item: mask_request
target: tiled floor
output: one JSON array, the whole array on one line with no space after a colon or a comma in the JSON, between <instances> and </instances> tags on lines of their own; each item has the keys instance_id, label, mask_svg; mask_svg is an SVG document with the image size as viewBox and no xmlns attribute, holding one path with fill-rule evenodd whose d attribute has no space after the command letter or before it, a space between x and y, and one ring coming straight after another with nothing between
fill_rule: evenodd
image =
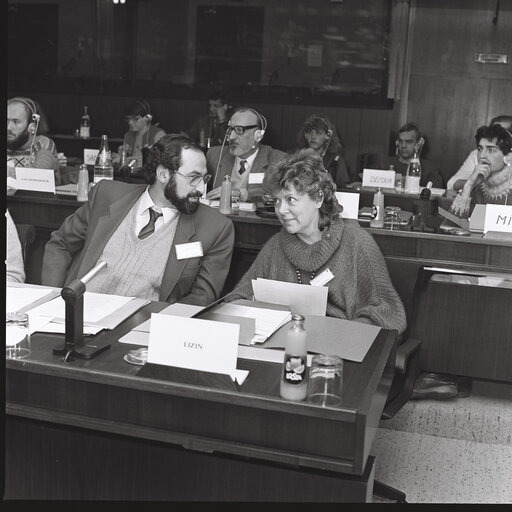
<instances>
[{"instance_id":1,"label":"tiled floor","mask_svg":"<svg viewBox=\"0 0 512 512\"><path fill-rule=\"evenodd\" d=\"M512 503L512 386L475 380L470 397L447 400L430 400L412 401L405 405L393 419L381 422L371 453L376 456L376 479L405 493L407 503Z\"/></svg>"}]
</instances>

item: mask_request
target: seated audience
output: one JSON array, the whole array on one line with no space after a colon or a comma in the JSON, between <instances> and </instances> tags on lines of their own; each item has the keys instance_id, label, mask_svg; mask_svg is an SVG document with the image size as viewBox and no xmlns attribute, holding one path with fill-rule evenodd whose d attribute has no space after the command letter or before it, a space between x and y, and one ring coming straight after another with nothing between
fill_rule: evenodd
<instances>
[{"instance_id":1,"label":"seated audience","mask_svg":"<svg viewBox=\"0 0 512 512\"><path fill-rule=\"evenodd\" d=\"M421 157L421 151L425 141L418 126L414 123L407 123L399 129L396 141L396 156L381 157L377 168L382 169L387 169L393 164L395 172L401 174L404 182L407 174L408 166L415 153L420 157L421 167L421 173L420 186L424 187L431 181L434 188L443 188L443 179L435 163L430 160Z\"/></svg>"},{"instance_id":2,"label":"seated audience","mask_svg":"<svg viewBox=\"0 0 512 512\"><path fill-rule=\"evenodd\" d=\"M87 284L88 291L158 300L171 303L180 302L201 305L209 304L220 296L230 265L234 242L234 228L231 220L217 211L199 202L210 176L207 172L205 155L197 143L183 134L168 134L150 148L144 170L149 186L101 179L90 191L88 201L65 220L59 230L53 232L45 248L42 269L42 280L45 285L61 287L73 280L82 277L100 262L105 261L108 266L96 274ZM193 243L199 247L192 251Z\"/></svg>"},{"instance_id":3,"label":"seated audience","mask_svg":"<svg viewBox=\"0 0 512 512\"><path fill-rule=\"evenodd\" d=\"M15 167L25 167L47 169L55 169L55 184L60 185L59 163L57 157L57 150L54 142L44 134L48 132L48 122L38 103L30 98L22 97L15 97L7 100L7 177L15 178Z\"/></svg>"},{"instance_id":4,"label":"seated audience","mask_svg":"<svg viewBox=\"0 0 512 512\"><path fill-rule=\"evenodd\" d=\"M14 282L25 282L25 277L24 264L21 244L19 238L17 229L8 210L7 209L6 214L6 280L7 283Z\"/></svg>"},{"instance_id":5,"label":"seated audience","mask_svg":"<svg viewBox=\"0 0 512 512\"><path fill-rule=\"evenodd\" d=\"M227 125L229 117L230 103L228 97L224 92L218 90L212 92L208 99L208 114L200 117L194 123L189 129L185 130L188 135L199 143L203 147L209 147L222 144L226 134Z\"/></svg>"},{"instance_id":6,"label":"seated audience","mask_svg":"<svg viewBox=\"0 0 512 512\"><path fill-rule=\"evenodd\" d=\"M149 103L144 98L139 98L130 103L125 110L125 119L129 127L129 131L125 133L123 142L128 160L137 160L132 168L137 169L143 167L143 149L151 147L165 135L165 130L152 123L153 117ZM114 161L118 162L118 156Z\"/></svg>"},{"instance_id":7,"label":"seated audience","mask_svg":"<svg viewBox=\"0 0 512 512\"><path fill-rule=\"evenodd\" d=\"M477 149L471 151L462 165L458 170L447 182L447 191L453 190L453 187L456 181L462 179L467 179L472 173L478 162ZM512 129L512 115L501 115L491 119L490 125L499 124L511 132Z\"/></svg>"},{"instance_id":8,"label":"seated audience","mask_svg":"<svg viewBox=\"0 0 512 512\"><path fill-rule=\"evenodd\" d=\"M338 189L345 187L350 181L348 170L342 155L342 147L337 129L334 123L323 114L319 115L315 114L307 118L300 130L297 137L298 148L312 148L322 156L325 169L329 172Z\"/></svg>"},{"instance_id":9,"label":"seated audience","mask_svg":"<svg viewBox=\"0 0 512 512\"><path fill-rule=\"evenodd\" d=\"M253 295L251 279L262 278L308 285L314 277L328 268L335 277L326 284L328 291L327 316L357 321L403 332L406 326L406 319L403 305L391 282L383 256L371 235L360 227L357 222L343 220L340 215L341 209L335 195L336 187L330 175L325 172L321 156L312 149L303 149L272 167L265 175L264 191L276 197L275 212L283 227L265 244L252 265L232 292L226 298L227 303L239 299L251 299Z\"/></svg>"},{"instance_id":10,"label":"seated audience","mask_svg":"<svg viewBox=\"0 0 512 512\"><path fill-rule=\"evenodd\" d=\"M226 174L230 176L233 190L240 190L240 201L255 200L262 194L261 182L249 184L249 175L255 173L265 173L270 164L277 162L285 157L286 153L261 143L267 126L266 118L250 107L239 107L233 113L228 123L227 136L228 150L226 151L224 145L211 147L207 153L207 164L209 172L213 175L213 189L207 193L207 199L219 199L220 195L221 184Z\"/></svg>"},{"instance_id":11,"label":"seated audience","mask_svg":"<svg viewBox=\"0 0 512 512\"><path fill-rule=\"evenodd\" d=\"M454 199L450 207L451 211L462 217L469 217L475 204L512 204L512 156L511 152L512 142L512 134L505 128L499 124L479 127L475 136L477 148L477 164L467 179L460 179L455 182L453 188L458 194Z\"/></svg>"}]
</instances>

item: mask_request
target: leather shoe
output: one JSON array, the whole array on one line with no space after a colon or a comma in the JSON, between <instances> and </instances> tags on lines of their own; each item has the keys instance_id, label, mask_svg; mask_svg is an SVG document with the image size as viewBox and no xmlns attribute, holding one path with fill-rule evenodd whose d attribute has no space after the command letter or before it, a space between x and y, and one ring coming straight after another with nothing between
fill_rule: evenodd
<instances>
[{"instance_id":1,"label":"leather shoe","mask_svg":"<svg viewBox=\"0 0 512 512\"><path fill-rule=\"evenodd\" d=\"M446 385L455 385L455 382L435 373L422 373L416 380L414 387L414 389L426 389L439 386Z\"/></svg>"},{"instance_id":2,"label":"leather shoe","mask_svg":"<svg viewBox=\"0 0 512 512\"><path fill-rule=\"evenodd\" d=\"M445 399L449 399L457 397L458 393L456 384L452 383L447 383L429 387L415 387L413 391L411 396L411 400L429 399L428 398L441 400Z\"/></svg>"}]
</instances>

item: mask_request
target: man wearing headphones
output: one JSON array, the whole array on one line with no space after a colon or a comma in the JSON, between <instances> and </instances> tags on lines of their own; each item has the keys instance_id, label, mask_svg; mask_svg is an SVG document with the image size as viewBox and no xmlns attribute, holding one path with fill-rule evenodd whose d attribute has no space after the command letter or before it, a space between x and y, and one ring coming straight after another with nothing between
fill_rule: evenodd
<instances>
[{"instance_id":1,"label":"man wearing headphones","mask_svg":"<svg viewBox=\"0 0 512 512\"><path fill-rule=\"evenodd\" d=\"M45 248L42 269L42 284L61 287L86 274L100 262L108 264L87 283L87 290L107 294L138 297L172 303L179 301L187 304L206 305L219 298L229 271L234 242L234 228L231 220L217 211L199 202L210 176L207 172L205 154L196 142L182 134L168 134L149 148L144 170L149 186L103 179L90 190L88 201L65 220L59 230L53 232Z\"/></svg>"},{"instance_id":2,"label":"man wearing headphones","mask_svg":"<svg viewBox=\"0 0 512 512\"><path fill-rule=\"evenodd\" d=\"M21 97L15 97L7 100L7 173L9 177L15 178L14 167L26 167L46 169L54 169L56 173L56 184L59 185L59 167L55 143L42 133L48 133L48 124L38 104L29 98Z\"/></svg>"},{"instance_id":3,"label":"man wearing headphones","mask_svg":"<svg viewBox=\"0 0 512 512\"><path fill-rule=\"evenodd\" d=\"M392 164L396 173L402 174L404 181L407 174L407 169L409 164L415 153L420 157L421 167L421 173L420 186L424 187L431 181L434 188L443 188L443 179L436 165L431 160L421 157L421 151L425 141L418 126L414 123L406 123L400 128L395 142L396 148L396 156L382 158L378 169L388 169Z\"/></svg>"},{"instance_id":4,"label":"man wearing headphones","mask_svg":"<svg viewBox=\"0 0 512 512\"><path fill-rule=\"evenodd\" d=\"M213 175L213 188L207 195L208 200L220 199L221 184L226 174L230 176L233 190L240 190L240 201L256 200L262 193L262 184L264 174L270 165L280 161L287 155L283 152L267 145L261 144L267 125L266 119L254 109L247 107L239 107L234 112L229 120L226 135L228 146L228 151L224 150L225 142L220 146L211 147L207 153L207 163L208 171Z\"/></svg>"},{"instance_id":5,"label":"man wearing headphones","mask_svg":"<svg viewBox=\"0 0 512 512\"><path fill-rule=\"evenodd\" d=\"M123 143L125 145L126 155L129 159L137 159L133 169L141 168L143 164L142 150L147 147L150 147L165 135L165 131L157 126L152 124L152 116L149 103L145 99L141 98L133 101L125 110L125 119L129 127L129 131L125 133Z\"/></svg>"}]
</instances>

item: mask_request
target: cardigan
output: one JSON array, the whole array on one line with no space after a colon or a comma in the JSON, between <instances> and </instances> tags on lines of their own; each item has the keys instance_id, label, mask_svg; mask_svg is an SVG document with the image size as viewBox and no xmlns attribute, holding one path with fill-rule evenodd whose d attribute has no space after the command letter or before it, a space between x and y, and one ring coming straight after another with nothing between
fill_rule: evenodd
<instances>
[{"instance_id":1,"label":"cardigan","mask_svg":"<svg viewBox=\"0 0 512 512\"><path fill-rule=\"evenodd\" d=\"M316 275L328 268L335 276L329 283L326 315L376 325L388 329L396 329L400 335L406 329L406 318L404 308L399 296L393 286L382 254L372 236L357 224L349 221L346 222L340 217L322 232L321 240L313 244L307 244L295 235L289 233L283 228L270 239L266 243L249 269L232 292L224 299L228 302L239 299L252 299L253 293L251 279L263 278L288 282L298 282L297 269L305 285L307 276L310 280L312 271Z\"/></svg>"}]
</instances>

